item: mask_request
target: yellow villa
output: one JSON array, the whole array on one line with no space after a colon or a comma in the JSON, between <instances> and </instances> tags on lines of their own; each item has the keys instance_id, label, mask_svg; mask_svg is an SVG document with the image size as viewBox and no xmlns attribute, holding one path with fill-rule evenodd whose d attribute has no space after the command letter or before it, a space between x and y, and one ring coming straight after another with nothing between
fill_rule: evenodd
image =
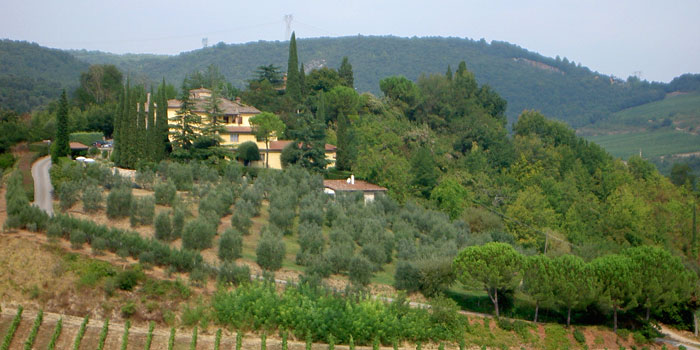
<instances>
[{"instance_id":1,"label":"yellow villa","mask_svg":"<svg viewBox=\"0 0 700 350\"><path fill-rule=\"evenodd\" d=\"M220 135L223 140L221 145L235 148L242 143L250 141L256 143L261 153L261 160L252 164L262 168L265 164L266 147L265 142L257 140L250 122L250 118L262 112L254 107L243 104L238 97L233 101L219 97L219 107L222 112L222 120L217 120L224 128L224 132ZM200 116L203 124L210 123L210 117L206 111L206 107L212 95L211 90L204 88L190 90L190 97L194 106L192 112ZM274 137L270 143L269 156L269 168L281 169L281 153L284 147L293 141L278 141ZM180 109L182 102L176 99L170 99L168 102L167 115L169 119L175 117ZM335 162L336 150L335 146L326 145L325 151L326 157L329 162L329 166L333 166Z\"/></svg>"}]
</instances>

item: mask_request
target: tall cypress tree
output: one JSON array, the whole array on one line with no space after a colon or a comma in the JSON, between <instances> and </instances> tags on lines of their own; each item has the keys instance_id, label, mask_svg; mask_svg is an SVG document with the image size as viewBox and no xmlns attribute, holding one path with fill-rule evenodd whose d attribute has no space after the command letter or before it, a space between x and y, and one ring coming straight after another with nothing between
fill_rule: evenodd
<instances>
[{"instance_id":1,"label":"tall cypress tree","mask_svg":"<svg viewBox=\"0 0 700 350\"><path fill-rule=\"evenodd\" d=\"M354 77L352 67L352 65L350 64L347 56L344 56L341 65L338 70L338 73L341 79L341 84L347 87L354 88Z\"/></svg>"},{"instance_id":2,"label":"tall cypress tree","mask_svg":"<svg viewBox=\"0 0 700 350\"><path fill-rule=\"evenodd\" d=\"M446 72L446 76L449 81L452 81L453 75L451 68L451 67L449 64Z\"/></svg>"},{"instance_id":3,"label":"tall cypress tree","mask_svg":"<svg viewBox=\"0 0 700 350\"><path fill-rule=\"evenodd\" d=\"M52 162L57 164L58 158L70 155L69 133L68 128L68 104L65 90L63 90L59 102L59 107L57 113L57 121L55 137L51 152Z\"/></svg>"},{"instance_id":4,"label":"tall cypress tree","mask_svg":"<svg viewBox=\"0 0 700 350\"><path fill-rule=\"evenodd\" d=\"M291 97L292 101L296 103L300 103L301 97L301 90L299 74L299 69L298 71L299 63L297 53L297 48L295 36L294 31L291 36L289 47L289 52L287 73L286 88L286 94Z\"/></svg>"},{"instance_id":5,"label":"tall cypress tree","mask_svg":"<svg viewBox=\"0 0 700 350\"><path fill-rule=\"evenodd\" d=\"M156 146L156 152L157 150L155 161L157 162L167 158L169 147L169 126L167 112L167 107L166 84L164 78L158 90L157 112L156 117L156 134L155 138L157 143Z\"/></svg>"},{"instance_id":6,"label":"tall cypress tree","mask_svg":"<svg viewBox=\"0 0 700 350\"><path fill-rule=\"evenodd\" d=\"M308 93L308 90L306 86L305 79L305 73L303 61L300 66L299 75L299 82L302 99L305 99Z\"/></svg>"},{"instance_id":7,"label":"tall cypress tree","mask_svg":"<svg viewBox=\"0 0 700 350\"><path fill-rule=\"evenodd\" d=\"M138 111L137 118L138 116L137 127L137 144L135 160L135 165L137 165L139 161L148 159L148 147L147 122L146 101L144 95L139 96Z\"/></svg>"},{"instance_id":8,"label":"tall cypress tree","mask_svg":"<svg viewBox=\"0 0 700 350\"><path fill-rule=\"evenodd\" d=\"M119 98L113 123L114 127L113 134L113 145L112 158L116 165L121 164L120 158L121 154L122 144L122 139L123 117L123 113L124 101L125 95L124 86L121 86L121 90L119 94Z\"/></svg>"},{"instance_id":9,"label":"tall cypress tree","mask_svg":"<svg viewBox=\"0 0 700 350\"><path fill-rule=\"evenodd\" d=\"M157 135L157 130L155 126L155 105L154 101L155 97L153 87L151 86L150 92L148 95L148 111L146 123L147 130L146 131L146 146L147 157L149 161L156 161L156 156L158 144L156 137Z\"/></svg>"},{"instance_id":10,"label":"tall cypress tree","mask_svg":"<svg viewBox=\"0 0 700 350\"><path fill-rule=\"evenodd\" d=\"M338 113L337 138L338 147L337 152L336 169L341 170L351 170L357 155L354 131L353 130L349 119L342 111Z\"/></svg>"}]
</instances>

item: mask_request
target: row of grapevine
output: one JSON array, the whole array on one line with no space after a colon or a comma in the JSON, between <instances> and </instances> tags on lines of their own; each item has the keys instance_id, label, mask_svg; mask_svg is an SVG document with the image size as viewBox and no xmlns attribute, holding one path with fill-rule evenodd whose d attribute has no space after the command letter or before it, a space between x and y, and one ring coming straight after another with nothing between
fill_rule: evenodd
<instances>
[{"instance_id":1,"label":"row of grapevine","mask_svg":"<svg viewBox=\"0 0 700 350\"><path fill-rule=\"evenodd\" d=\"M32 350L32 349L35 339L43 320L43 310L39 310L35 319L29 335L24 345L24 349L27 350Z\"/></svg>"},{"instance_id":2,"label":"row of grapevine","mask_svg":"<svg viewBox=\"0 0 700 350\"><path fill-rule=\"evenodd\" d=\"M73 350L79 350L82 339L86 330L87 324L89 321L89 315L86 315L81 324L78 332L76 336L74 341Z\"/></svg>"},{"instance_id":3,"label":"row of grapevine","mask_svg":"<svg viewBox=\"0 0 700 350\"><path fill-rule=\"evenodd\" d=\"M5 336L2 344L0 347L1 350L8 350L11 342L18 327L21 321L21 317L23 310L22 306L19 306L16 314Z\"/></svg>"}]
</instances>

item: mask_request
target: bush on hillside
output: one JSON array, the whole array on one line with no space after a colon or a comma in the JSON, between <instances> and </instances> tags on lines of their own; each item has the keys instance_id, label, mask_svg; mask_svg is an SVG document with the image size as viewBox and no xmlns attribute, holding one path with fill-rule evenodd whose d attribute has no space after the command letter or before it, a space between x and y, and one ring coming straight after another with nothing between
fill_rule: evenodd
<instances>
[{"instance_id":1,"label":"bush on hillside","mask_svg":"<svg viewBox=\"0 0 700 350\"><path fill-rule=\"evenodd\" d=\"M187 249L199 250L206 249L211 247L213 238L216 234L216 227L213 226L205 220L199 218L187 222L183 228L182 237L182 246Z\"/></svg>"},{"instance_id":2,"label":"bush on hillside","mask_svg":"<svg viewBox=\"0 0 700 350\"><path fill-rule=\"evenodd\" d=\"M369 284L372 277L373 276L372 271L373 268L372 263L362 256L355 256L350 260L350 264L348 268L348 275L351 283L361 286L365 286Z\"/></svg>"},{"instance_id":3,"label":"bush on hillside","mask_svg":"<svg viewBox=\"0 0 700 350\"><path fill-rule=\"evenodd\" d=\"M133 199L132 195L132 191L130 187L120 186L120 187L112 189L107 197L107 207L106 212L108 217L113 219L116 218L121 218L129 216Z\"/></svg>"},{"instance_id":4,"label":"bush on hillside","mask_svg":"<svg viewBox=\"0 0 700 350\"><path fill-rule=\"evenodd\" d=\"M285 255L285 245L280 232L269 226L265 226L262 230L260 239L256 249L256 262L262 269L270 271L276 271L280 269Z\"/></svg>"},{"instance_id":5,"label":"bush on hillside","mask_svg":"<svg viewBox=\"0 0 700 350\"><path fill-rule=\"evenodd\" d=\"M165 241L169 241L173 240L172 229L171 221L169 212L162 211L158 214L155 219L154 225L155 231L155 235L156 239Z\"/></svg>"},{"instance_id":6,"label":"bush on hillside","mask_svg":"<svg viewBox=\"0 0 700 350\"><path fill-rule=\"evenodd\" d=\"M224 262L219 269L217 278L220 283L230 283L237 286L237 285L251 281L250 280L250 268L246 265L238 265L233 262Z\"/></svg>"},{"instance_id":7,"label":"bush on hillside","mask_svg":"<svg viewBox=\"0 0 700 350\"><path fill-rule=\"evenodd\" d=\"M218 256L223 261L233 261L241 257L242 251L243 240L242 239L242 234L238 231L232 228L228 228L222 235L219 241Z\"/></svg>"},{"instance_id":8,"label":"bush on hillside","mask_svg":"<svg viewBox=\"0 0 700 350\"><path fill-rule=\"evenodd\" d=\"M185 220L185 213L181 208L177 208L173 210L172 225L172 234L171 238L172 240L183 237L182 236Z\"/></svg>"},{"instance_id":9,"label":"bush on hillside","mask_svg":"<svg viewBox=\"0 0 700 350\"><path fill-rule=\"evenodd\" d=\"M153 196L145 196L143 197L138 197L133 199L131 208L130 223L132 227L136 227L142 225L152 225L155 213L155 201Z\"/></svg>"},{"instance_id":10,"label":"bush on hillside","mask_svg":"<svg viewBox=\"0 0 700 350\"><path fill-rule=\"evenodd\" d=\"M172 181L168 181L162 182L157 183L154 187L154 192L156 204L163 205L172 205L176 197L176 188Z\"/></svg>"},{"instance_id":11,"label":"bush on hillside","mask_svg":"<svg viewBox=\"0 0 700 350\"><path fill-rule=\"evenodd\" d=\"M103 208L104 197L102 193L102 189L95 185L89 185L83 190L82 197L84 211L88 213L94 212L99 210Z\"/></svg>"},{"instance_id":12,"label":"bush on hillside","mask_svg":"<svg viewBox=\"0 0 700 350\"><path fill-rule=\"evenodd\" d=\"M82 186L79 182L75 181L67 181L62 183L57 190L57 194L60 202L59 204L62 211L66 211L76 204L80 198L80 190Z\"/></svg>"}]
</instances>

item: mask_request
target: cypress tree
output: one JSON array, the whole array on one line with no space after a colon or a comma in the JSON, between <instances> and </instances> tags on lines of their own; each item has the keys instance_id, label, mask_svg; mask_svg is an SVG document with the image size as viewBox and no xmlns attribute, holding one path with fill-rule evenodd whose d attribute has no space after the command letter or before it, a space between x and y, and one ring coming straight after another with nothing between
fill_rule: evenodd
<instances>
[{"instance_id":1,"label":"cypress tree","mask_svg":"<svg viewBox=\"0 0 700 350\"><path fill-rule=\"evenodd\" d=\"M289 47L289 52L287 74L286 89L286 93L295 103L299 103L301 99L301 92L299 72L298 68L299 66L296 41L294 31L291 36Z\"/></svg>"},{"instance_id":2,"label":"cypress tree","mask_svg":"<svg viewBox=\"0 0 700 350\"><path fill-rule=\"evenodd\" d=\"M347 56L344 56L341 65L338 70L338 73L341 79L341 84L347 87L354 88L354 78L353 74L352 65L350 64Z\"/></svg>"},{"instance_id":3,"label":"cypress tree","mask_svg":"<svg viewBox=\"0 0 700 350\"><path fill-rule=\"evenodd\" d=\"M336 165L336 169L341 170L351 170L357 154L356 150L354 133L348 117L341 111L338 116L337 133L337 140L338 144Z\"/></svg>"},{"instance_id":4,"label":"cypress tree","mask_svg":"<svg viewBox=\"0 0 700 350\"><path fill-rule=\"evenodd\" d=\"M303 61L300 66L299 75L299 80L300 90L302 98L304 98L307 96L308 92L305 81L305 73Z\"/></svg>"},{"instance_id":5,"label":"cypress tree","mask_svg":"<svg viewBox=\"0 0 700 350\"><path fill-rule=\"evenodd\" d=\"M55 137L51 152L52 162L54 163L58 162L58 158L70 155L69 133L68 128L68 104L65 90L63 90L59 102L59 107L57 113L57 121Z\"/></svg>"},{"instance_id":6,"label":"cypress tree","mask_svg":"<svg viewBox=\"0 0 700 350\"><path fill-rule=\"evenodd\" d=\"M322 89L320 90L318 94L318 98L316 114L315 116L318 121L325 123L327 122L327 114L326 99Z\"/></svg>"},{"instance_id":7,"label":"cypress tree","mask_svg":"<svg viewBox=\"0 0 700 350\"><path fill-rule=\"evenodd\" d=\"M124 101L124 88L122 85L120 92L113 123L114 127L113 136L113 147L112 156L113 160L117 165L121 164L120 161L121 146L122 144L121 140L122 130L123 111Z\"/></svg>"},{"instance_id":8,"label":"cypress tree","mask_svg":"<svg viewBox=\"0 0 700 350\"><path fill-rule=\"evenodd\" d=\"M148 147L147 122L147 113L145 109L146 103L145 96L141 94L138 105L137 138L136 160L135 165L140 161L148 158Z\"/></svg>"},{"instance_id":9,"label":"cypress tree","mask_svg":"<svg viewBox=\"0 0 700 350\"><path fill-rule=\"evenodd\" d=\"M451 68L450 64L449 66L448 64L447 73L446 71L446 76L449 81L452 81L453 75Z\"/></svg>"},{"instance_id":10,"label":"cypress tree","mask_svg":"<svg viewBox=\"0 0 700 350\"><path fill-rule=\"evenodd\" d=\"M169 129L167 111L167 107L166 84L164 78L158 90L157 112L156 117L156 134L155 138L157 143L156 146L156 152L157 150L155 161L158 162L166 158L168 153L169 145Z\"/></svg>"},{"instance_id":11,"label":"cypress tree","mask_svg":"<svg viewBox=\"0 0 700 350\"><path fill-rule=\"evenodd\" d=\"M153 87L151 87L150 92L148 96L148 111L146 125L147 129L146 134L146 141L147 149L146 147L147 156L148 160L155 162L157 155L158 142L156 138L157 134L157 130L155 126L155 105L154 100L155 96L154 94Z\"/></svg>"}]
</instances>

